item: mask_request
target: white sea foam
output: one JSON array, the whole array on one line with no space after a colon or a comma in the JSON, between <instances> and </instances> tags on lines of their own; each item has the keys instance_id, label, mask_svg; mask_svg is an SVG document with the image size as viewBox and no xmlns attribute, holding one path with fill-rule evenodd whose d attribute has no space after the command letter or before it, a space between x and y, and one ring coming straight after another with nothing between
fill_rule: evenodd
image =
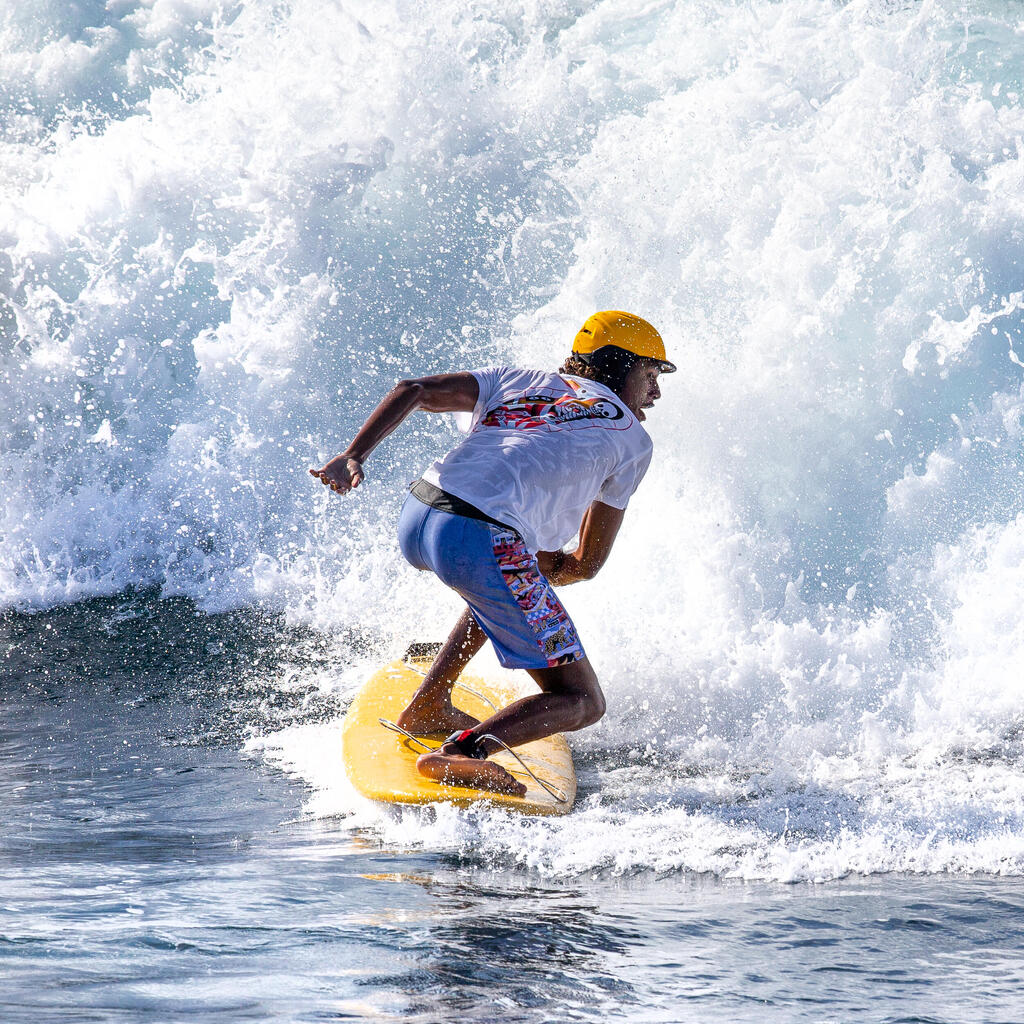
<instances>
[{"instance_id":1,"label":"white sea foam","mask_svg":"<svg viewBox=\"0 0 1024 1024\"><path fill-rule=\"evenodd\" d=\"M424 416L378 450L363 492L341 502L312 485L304 470L338 449L386 387L401 375L506 361L556 366L579 319L595 307L631 307L661 326L680 370L649 420L657 455L606 570L565 595L611 698L608 719L577 738L587 797L567 821L533 822L452 812L360 815L385 837L558 872L691 869L750 877L815 878L862 870L1021 871L1021 673L1024 485L1021 262L1024 255L1024 40L1013 5L804 0L739 4L436 3L411 12L398 4L126 2L7 5L0 31L0 241L2 403L0 602L28 609L151 583L211 610L257 602L320 628L362 631L372 648L335 686L347 691L382 653L444 632L458 602L401 562L392 536L404 483L453 439L449 424ZM286 733L271 754L308 781L317 813L352 807L329 743L303 751L308 735Z\"/></svg>"}]
</instances>

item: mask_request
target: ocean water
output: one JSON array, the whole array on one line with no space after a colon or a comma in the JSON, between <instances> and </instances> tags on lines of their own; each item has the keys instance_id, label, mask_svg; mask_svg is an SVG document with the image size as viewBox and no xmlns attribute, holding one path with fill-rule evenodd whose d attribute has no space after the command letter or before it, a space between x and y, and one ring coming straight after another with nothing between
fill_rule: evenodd
<instances>
[{"instance_id":1,"label":"ocean water","mask_svg":"<svg viewBox=\"0 0 1024 1024\"><path fill-rule=\"evenodd\" d=\"M0 839L0 1002L5 1020L327 1019L508 1020L1022 1020L1024 826L1024 9L1012 0L431 3L180 0L0 0L0 603L4 833ZM441 808L387 813L352 794L339 769L340 716L361 679L412 641L441 639L460 608L443 587L402 563L393 534L406 482L456 438L446 417L419 416L377 449L360 492L340 501L305 473L344 445L378 398L399 377L501 363L557 367L580 320L595 308L631 308L657 324L679 369L648 421L656 455L605 570L564 594L609 698L606 719L573 738L582 791L574 814L552 822Z\"/></svg>"}]
</instances>

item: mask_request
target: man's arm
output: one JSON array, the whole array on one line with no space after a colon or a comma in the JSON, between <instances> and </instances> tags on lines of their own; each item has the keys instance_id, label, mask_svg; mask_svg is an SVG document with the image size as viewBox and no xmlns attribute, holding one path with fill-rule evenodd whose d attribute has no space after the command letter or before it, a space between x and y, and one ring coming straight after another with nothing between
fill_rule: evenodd
<instances>
[{"instance_id":1,"label":"man's arm","mask_svg":"<svg viewBox=\"0 0 1024 1024\"><path fill-rule=\"evenodd\" d=\"M416 409L434 412L446 412L473 411L479 394L479 384L471 372L451 373L400 381L368 417L346 450L329 461L320 469L310 469L310 473L337 493L346 493L361 483L364 477L361 465L377 445L392 432Z\"/></svg>"},{"instance_id":2,"label":"man's arm","mask_svg":"<svg viewBox=\"0 0 1024 1024\"><path fill-rule=\"evenodd\" d=\"M610 553L624 516L624 511L595 500L585 512L581 525L579 544L574 552L538 552L537 557L539 567L552 584L559 586L593 578L603 565Z\"/></svg>"}]
</instances>

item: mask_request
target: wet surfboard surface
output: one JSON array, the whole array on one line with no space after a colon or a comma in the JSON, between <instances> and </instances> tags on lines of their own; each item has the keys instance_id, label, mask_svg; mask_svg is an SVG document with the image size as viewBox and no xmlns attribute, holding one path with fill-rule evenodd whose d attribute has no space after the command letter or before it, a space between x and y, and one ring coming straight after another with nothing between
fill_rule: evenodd
<instances>
[{"instance_id":1,"label":"wet surfboard surface","mask_svg":"<svg viewBox=\"0 0 1024 1024\"><path fill-rule=\"evenodd\" d=\"M357 791L373 800L396 804L422 804L442 802L466 807L481 802L520 813L542 815L560 815L570 812L576 794L576 780L570 749L564 737L559 734L514 748L516 753L539 778L560 792L566 799L560 800L535 782L510 753L503 751L491 756L528 787L524 797L454 785L444 785L424 777L416 770L415 761L425 748L436 749L443 743L443 737L425 737L412 741L381 724L380 718L394 723L420 684L432 658L413 654L383 666L360 688L347 712L343 724L343 761L347 776ZM509 683L464 675L456 684L452 696L454 705L481 720L524 695Z\"/></svg>"}]
</instances>

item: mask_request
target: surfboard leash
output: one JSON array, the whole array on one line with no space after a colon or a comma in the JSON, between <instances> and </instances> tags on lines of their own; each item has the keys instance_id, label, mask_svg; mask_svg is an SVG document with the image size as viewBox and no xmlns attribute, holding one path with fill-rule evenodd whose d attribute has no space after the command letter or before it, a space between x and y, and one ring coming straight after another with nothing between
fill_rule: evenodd
<instances>
[{"instance_id":1,"label":"surfboard leash","mask_svg":"<svg viewBox=\"0 0 1024 1024\"><path fill-rule=\"evenodd\" d=\"M497 743L516 760L535 782L557 801L561 803L568 803L568 796L559 789L536 775L533 771L513 749L493 734L488 733L482 735L479 739L488 739Z\"/></svg>"},{"instance_id":2,"label":"surfboard leash","mask_svg":"<svg viewBox=\"0 0 1024 1024\"><path fill-rule=\"evenodd\" d=\"M514 750L493 734L482 734L478 739L487 739L495 742L514 758L534 782L548 793L552 798L561 803L568 803L568 796L557 787L538 777L535 773ZM403 736L408 740L419 745L426 752L433 752L435 748L431 747L422 740L391 721L380 717L377 721L384 727Z\"/></svg>"},{"instance_id":3,"label":"surfboard leash","mask_svg":"<svg viewBox=\"0 0 1024 1024\"><path fill-rule=\"evenodd\" d=\"M403 736L407 739L417 744L422 748L424 752L431 752L435 749L431 747L421 739L417 737L395 723L380 716L377 721L386 728Z\"/></svg>"},{"instance_id":4,"label":"surfboard leash","mask_svg":"<svg viewBox=\"0 0 1024 1024\"><path fill-rule=\"evenodd\" d=\"M462 690L476 697L496 711L499 709L495 703L482 693L468 686L464 683L460 681L456 681L453 686ZM426 670L419 667L411 662L407 662L411 667L422 675L426 675ZM406 658L410 657L407 651Z\"/></svg>"},{"instance_id":5,"label":"surfboard leash","mask_svg":"<svg viewBox=\"0 0 1024 1024\"><path fill-rule=\"evenodd\" d=\"M463 690L483 701L495 711L498 710L497 706L487 697L483 694L462 683L457 681L453 686Z\"/></svg>"}]
</instances>

